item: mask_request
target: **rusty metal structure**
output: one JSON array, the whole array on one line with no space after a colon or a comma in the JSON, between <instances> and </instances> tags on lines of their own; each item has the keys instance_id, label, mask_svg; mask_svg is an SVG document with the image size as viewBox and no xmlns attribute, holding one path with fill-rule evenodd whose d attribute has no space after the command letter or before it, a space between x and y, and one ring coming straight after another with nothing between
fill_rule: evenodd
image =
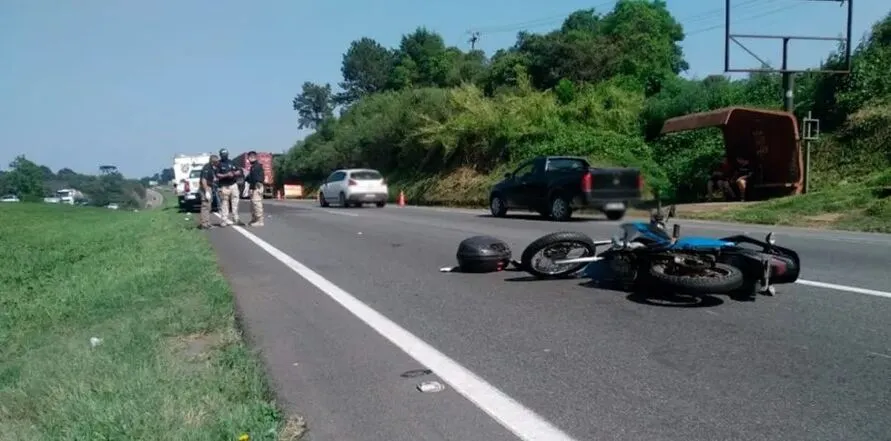
<instances>
[{"instance_id":1,"label":"rusty metal structure","mask_svg":"<svg viewBox=\"0 0 891 441\"><path fill-rule=\"evenodd\" d=\"M794 99L793 95L794 85L794 74L808 72L834 74L849 74L851 69L853 0L803 0L809 2L834 2L843 5L847 4L846 13L846 37L806 36L755 34L731 34L731 0L725 0L725 6L724 69L725 73L736 72L754 73L759 72L766 73L777 72L782 74L784 105L784 109L788 112L794 111ZM845 68L840 70L816 69L793 69L788 66L789 43L794 40L840 41L845 47L844 62ZM769 39L782 41L782 56L781 67L777 69L773 68L765 61L741 42L742 39ZM761 64L760 68L731 68L730 50L731 42L737 45Z\"/></svg>"},{"instance_id":2,"label":"rusty metal structure","mask_svg":"<svg viewBox=\"0 0 891 441\"><path fill-rule=\"evenodd\" d=\"M662 135L679 132L707 128L718 128L722 130L726 155L728 158L743 157L752 159L754 172L748 190L750 199L764 199L772 197L800 194L803 188L802 157L798 123L794 115L789 112L742 107L728 107L710 111L685 115L665 120L661 131Z\"/></svg>"}]
</instances>

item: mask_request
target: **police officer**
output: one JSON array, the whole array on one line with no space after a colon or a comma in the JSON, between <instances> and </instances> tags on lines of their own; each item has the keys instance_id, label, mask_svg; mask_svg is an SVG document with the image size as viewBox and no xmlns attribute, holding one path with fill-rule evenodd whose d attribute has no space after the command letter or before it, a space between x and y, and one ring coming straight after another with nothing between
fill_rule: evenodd
<instances>
[{"instance_id":1,"label":"police officer","mask_svg":"<svg viewBox=\"0 0 891 441\"><path fill-rule=\"evenodd\" d=\"M247 176L245 180L249 187L250 195L252 218L250 226L264 226L263 200L265 173L263 167L258 161L257 155L255 151L248 152L248 160L250 164L250 168Z\"/></svg>"},{"instance_id":2,"label":"police officer","mask_svg":"<svg viewBox=\"0 0 891 441\"><path fill-rule=\"evenodd\" d=\"M199 222L199 228L206 229L214 227L210 222L210 217L214 188L214 182L216 178L216 169L220 162L217 155L211 155L209 163L202 167L200 177L199 184L201 200Z\"/></svg>"},{"instance_id":3,"label":"police officer","mask_svg":"<svg viewBox=\"0 0 891 441\"><path fill-rule=\"evenodd\" d=\"M238 211L240 196L237 183L239 179L243 174L241 168L234 165L229 159L229 154L227 149L224 148L219 151L220 155L219 164L217 168L217 174L220 196L220 211L223 221L222 225L240 224ZM231 211L231 221L230 218L230 209Z\"/></svg>"}]
</instances>

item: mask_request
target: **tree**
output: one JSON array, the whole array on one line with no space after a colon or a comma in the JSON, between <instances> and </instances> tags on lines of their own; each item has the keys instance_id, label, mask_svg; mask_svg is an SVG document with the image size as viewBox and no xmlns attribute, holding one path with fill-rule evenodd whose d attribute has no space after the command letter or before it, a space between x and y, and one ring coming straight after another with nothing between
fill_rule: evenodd
<instances>
[{"instance_id":1,"label":"tree","mask_svg":"<svg viewBox=\"0 0 891 441\"><path fill-rule=\"evenodd\" d=\"M369 94L384 91L388 85L392 76L395 60L394 53L373 39L369 38L362 38L351 43L347 51L343 56L341 71L343 76L343 81L339 85L344 91L337 95L338 104L348 105Z\"/></svg>"},{"instance_id":2,"label":"tree","mask_svg":"<svg viewBox=\"0 0 891 441\"><path fill-rule=\"evenodd\" d=\"M165 182L169 182L174 180L175 176L173 168L166 168L161 171L160 176L160 181Z\"/></svg>"},{"instance_id":3,"label":"tree","mask_svg":"<svg viewBox=\"0 0 891 441\"><path fill-rule=\"evenodd\" d=\"M10 171L4 176L5 184L9 191L15 194L21 199L25 201L39 201L43 196L44 191L43 186L43 171L41 167L27 159L24 155L19 155L13 162L9 164Z\"/></svg>"},{"instance_id":4,"label":"tree","mask_svg":"<svg viewBox=\"0 0 891 441\"><path fill-rule=\"evenodd\" d=\"M69 168L62 168L57 172L57 176L60 178L67 178L78 175L76 172Z\"/></svg>"},{"instance_id":5,"label":"tree","mask_svg":"<svg viewBox=\"0 0 891 441\"><path fill-rule=\"evenodd\" d=\"M110 174L117 174L118 172L117 167L113 165L100 165L99 167L100 171L103 175Z\"/></svg>"},{"instance_id":6,"label":"tree","mask_svg":"<svg viewBox=\"0 0 891 441\"><path fill-rule=\"evenodd\" d=\"M454 63L454 55L449 53L442 37L438 34L423 27L420 27L410 34L403 35L397 53L398 59L391 83L397 88L418 87L442 87L447 85L447 80Z\"/></svg>"},{"instance_id":7,"label":"tree","mask_svg":"<svg viewBox=\"0 0 891 441\"><path fill-rule=\"evenodd\" d=\"M310 82L304 82L302 86L302 91L292 101L293 109L298 112L298 129L308 128L315 129L326 119L333 117L333 110L332 89L330 84L321 85Z\"/></svg>"}]
</instances>

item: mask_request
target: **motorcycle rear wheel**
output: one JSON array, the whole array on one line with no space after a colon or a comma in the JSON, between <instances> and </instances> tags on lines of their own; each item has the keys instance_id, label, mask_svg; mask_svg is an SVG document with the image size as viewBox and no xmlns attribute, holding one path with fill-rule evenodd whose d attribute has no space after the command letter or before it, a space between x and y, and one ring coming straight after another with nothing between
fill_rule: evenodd
<instances>
[{"instance_id":1,"label":"motorcycle rear wheel","mask_svg":"<svg viewBox=\"0 0 891 441\"><path fill-rule=\"evenodd\" d=\"M731 265L717 263L710 269L711 275L707 276L683 275L667 274L667 265L663 263L655 263L649 268L649 276L660 285L680 294L696 295L723 294L730 293L740 288L744 282L744 276L741 270Z\"/></svg>"},{"instance_id":2,"label":"motorcycle rear wheel","mask_svg":"<svg viewBox=\"0 0 891 441\"><path fill-rule=\"evenodd\" d=\"M548 257L543 254L555 254L554 261L568 257L559 255L564 252L560 247L574 246L584 250L582 256L572 256L573 258L595 256L596 248L592 239L583 233L566 231L553 233L540 237L525 248L521 256L522 269L536 277L542 279L567 277L577 272L586 266L588 262L561 265L556 268L546 269L538 265L537 257Z\"/></svg>"}]
</instances>

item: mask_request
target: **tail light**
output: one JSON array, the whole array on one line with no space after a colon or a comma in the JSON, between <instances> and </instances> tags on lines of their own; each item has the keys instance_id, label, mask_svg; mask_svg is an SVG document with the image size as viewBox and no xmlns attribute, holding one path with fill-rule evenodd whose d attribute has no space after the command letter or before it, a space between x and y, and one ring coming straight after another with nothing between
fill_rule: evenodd
<instances>
[{"instance_id":1,"label":"tail light","mask_svg":"<svg viewBox=\"0 0 891 441\"><path fill-rule=\"evenodd\" d=\"M637 178L637 186L639 190L643 190L645 183L644 176L643 178L642 174L639 174Z\"/></svg>"},{"instance_id":2,"label":"tail light","mask_svg":"<svg viewBox=\"0 0 891 441\"><path fill-rule=\"evenodd\" d=\"M184 180L182 181L183 185L183 191L187 193L188 193L191 191L190 184L188 181Z\"/></svg>"},{"instance_id":3,"label":"tail light","mask_svg":"<svg viewBox=\"0 0 891 441\"><path fill-rule=\"evenodd\" d=\"M349 179L348 184L348 186L356 186L357 184L357 182L355 180L351 179Z\"/></svg>"},{"instance_id":4,"label":"tail light","mask_svg":"<svg viewBox=\"0 0 891 441\"><path fill-rule=\"evenodd\" d=\"M583 176L582 181L582 191L585 192L592 192L593 188L593 178L592 173L589 171Z\"/></svg>"}]
</instances>

